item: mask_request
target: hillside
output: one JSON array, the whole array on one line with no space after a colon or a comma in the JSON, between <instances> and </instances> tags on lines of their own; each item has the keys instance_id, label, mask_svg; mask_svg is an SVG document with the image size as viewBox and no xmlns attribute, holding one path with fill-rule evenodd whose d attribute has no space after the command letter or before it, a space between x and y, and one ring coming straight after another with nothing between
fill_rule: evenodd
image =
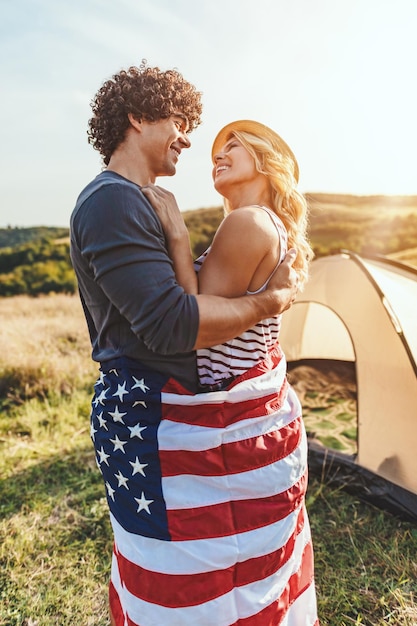
<instances>
[{"instance_id":1,"label":"hillside","mask_svg":"<svg viewBox=\"0 0 417 626\"><path fill-rule=\"evenodd\" d=\"M362 196L327 194L306 194L310 209L309 234L316 257L336 253L342 249L348 249L358 253L387 255L399 261L417 266L417 196ZM222 207L184 212L184 218L189 229L193 251L197 256L206 248L223 216Z\"/></svg>"},{"instance_id":2,"label":"hillside","mask_svg":"<svg viewBox=\"0 0 417 626\"><path fill-rule=\"evenodd\" d=\"M405 252L402 256L403 261L417 266L417 256L411 251L417 247L417 196L350 196L319 194L307 194L310 208L310 222L309 233L316 256L321 256L339 251L342 247L363 254L369 253L390 256ZM397 260L402 260L397 256Z\"/></svg>"},{"instance_id":3,"label":"hillside","mask_svg":"<svg viewBox=\"0 0 417 626\"><path fill-rule=\"evenodd\" d=\"M380 254L417 267L417 196L359 196L328 194L306 194L310 208L309 234L316 257L334 253L346 249L362 254ZM69 258L68 228L41 227L0 229L0 296L10 296L19 294L62 293L73 293L76 289L76 282ZM195 257L199 256L210 244L216 229L223 218L223 210L221 206L184 211L184 219L189 230L192 250Z\"/></svg>"},{"instance_id":4,"label":"hillside","mask_svg":"<svg viewBox=\"0 0 417 626\"><path fill-rule=\"evenodd\" d=\"M16 227L0 228L0 249L5 248L12 248L23 244L42 239L53 239L62 237L68 234L68 229L60 227L50 227L40 226L38 227L20 228Z\"/></svg>"}]
</instances>

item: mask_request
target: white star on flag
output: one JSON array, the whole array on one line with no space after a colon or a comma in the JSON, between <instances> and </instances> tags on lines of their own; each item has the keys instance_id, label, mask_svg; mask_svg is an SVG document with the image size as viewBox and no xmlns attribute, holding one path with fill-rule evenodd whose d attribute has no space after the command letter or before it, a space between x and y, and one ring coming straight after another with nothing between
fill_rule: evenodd
<instances>
[{"instance_id":1,"label":"white star on flag","mask_svg":"<svg viewBox=\"0 0 417 626\"><path fill-rule=\"evenodd\" d=\"M149 505L155 500L148 500L146 499L143 491L142 491L140 499L136 498L134 498L138 504L138 508L137 510L138 514L141 510L146 510L147 513L150 514Z\"/></svg>"},{"instance_id":2,"label":"white star on flag","mask_svg":"<svg viewBox=\"0 0 417 626\"><path fill-rule=\"evenodd\" d=\"M114 502L114 495L115 491L107 481L105 484L109 496Z\"/></svg>"},{"instance_id":3,"label":"white star on flag","mask_svg":"<svg viewBox=\"0 0 417 626\"><path fill-rule=\"evenodd\" d=\"M94 427L93 422L91 422L90 429L90 436L93 441L95 440L95 438L94 436L97 431Z\"/></svg>"},{"instance_id":4,"label":"white star on flag","mask_svg":"<svg viewBox=\"0 0 417 626\"><path fill-rule=\"evenodd\" d=\"M99 464L100 462L100 464L104 462L109 466L109 464L107 460L108 459L110 455L106 454L102 446L101 449L102 450L97 450L97 452L100 457Z\"/></svg>"},{"instance_id":5,"label":"white star on flag","mask_svg":"<svg viewBox=\"0 0 417 626\"><path fill-rule=\"evenodd\" d=\"M147 408L147 406L145 402L143 401L135 401L132 406L133 408L138 405L140 405L144 407L145 408Z\"/></svg>"},{"instance_id":6,"label":"white star on flag","mask_svg":"<svg viewBox=\"0 0 417 626\"><path fill-rule=\"evenodd\" d=\"M121 402L123 402L123 397L124 395L128 395L129 392L126 389L126 381L124 381L122 385L118 384L118 388L116 392L113 394L113 398L114 396L118 396Z\"/></svg>"},{"instance_id":7,"label":"white star on flag","mask_svg":"<svg viewBox=\"0 0 417 626\"><path fill-rule=\"evenodd\" d=\"M96 404L96 406L99 404L103 405L106 398L106 396L108 389L103 389L100 394L95 400Z\"/></svg>"},{"instance_id":8,"label":"white star on flag","mask_svg":"<svg viewBox=\"0 0 417 626\"><path fill-rule=\"evenodd\" d=\"M123 485L128 491L129 489L128 485L127 487L128 478L123 476L120 470L119 471L117 474L114 474L118 481L118 485L119 487Z\"/></svg>"},{"instance_id":9,"label":"white star on flag","mask_svg":"<svg viewBox=\"0 0 417 626\"><path fill-rule=\"evenodd\" d=\"M122 418L124 416L128 413L125 412L121 413L118 407L117 404L114 412L110 412L109 410L109 415L113 418L114 422L119 422L123 424L124 424L124 422Z\"/></svg>"},{"instance_id":10,"label":"white star on flag","mask_svg":"<svg viewBox=\"0 0 417 626\"><path fill-rule=\"evenodd\" d=\"M95 385L102 384L100 385L104 385L104 381L105 375L101 370L99 373L99 377L96 382Z\"/></svg>"},{"instance_id":11,"label":"white star on flag","mask_svg":"<svg viewBox=\"0 0 417 626\"><path fill-rule=\"evenodd\" d=\"M117 436L116 434L115 439L110 439L110 440L114 445L114 450L112 451L121 450L124 454L125 452L124 447L127 443L127 441L123 441L119 439L118 434Z\"/></svg>"},{"instance_id":12,"label":"white star on flag","mask_svg":"<svg viewBox=\"0 0 417 626\"><path fill-rule=\"evenodd\" d=\"M103 417L103 410L101 413L97 414L97 418L99 422L100 427L105 428L103 429L108 430L107 424L105 419Z\"/></svg>"},{"instance_id":13,"label":"white star on flag","mask_svg":"<svg viewBox=\"0 0 417 626\"><path fill-rule=\"evenodd\" d=\"M132 389L139 388L145 393L151 388L146 385L145 386L144 378L143 378L139 380L136 377L132 376L133 380L134 378L135 383L132 387Z\"/></svg>"},{"instance_id":14,"label":"white star on flag","mask_svg":"<svg viewBox=\"0 0 417 626\"><path fill-rule=\"evenodd\" d=\"M130 437L131 438L135 437L135 436L143 440L143 438L141 434L142 431L146 429L146 427L142 427L141 428L140 423L139 423L132 427L128 427L131 432Z\"/></svg>"},{"instance_id":15,"label":"white star on flag","mask_svg":"<svg viewBox=\"0 0 417 626\"><path fill-rule=\"evenodd\" d=\"M146 476L144 470L144 468L148 466L148 464L142 464L136 455L136 458L134 462L130 461L129 462L132 466L132 476L136 474L136 473L140 473L141 475Z\"/></svg>"}]
</instances>

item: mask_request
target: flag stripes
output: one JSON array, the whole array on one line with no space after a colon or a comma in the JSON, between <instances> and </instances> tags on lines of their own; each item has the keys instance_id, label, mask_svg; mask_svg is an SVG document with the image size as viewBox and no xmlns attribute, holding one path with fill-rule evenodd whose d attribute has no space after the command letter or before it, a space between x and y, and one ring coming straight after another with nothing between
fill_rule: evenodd
<instances>
[{"instance_id":1,"label":"flag stripes","mask_svg":"<svg viewBox=\"0 0 417 626\"><path fill-rule=\"evenodd\" d=\"M282 429L235 442L229 442L206 450L186 451L182 450L180 455L177 450L168 450L160 449L160 459L162 474L166 477L181 474L198 474L202 476L214 476L238 473L266 465L277 461L293 452L300 443L301 433L301 423L299 418ZM252 453L256 452L256 456Z\"/></svg>"},{"instance_id":2,"label":"flag stripes","mask_svg":"<svg viewBox=\"0 0 417 626\"><path fill-rule=\"evenodd\" d=\"M169 607L176 607L201 604L232 590L234 586L243 586L272 575L288 561L293 552L297 535L301 532L304 524L304 512L302 508L298 514L297 523L292 535L283 546L266 555L251 558L221 570L202 572L198 574L191 574L173 575L147 570L131 562L119 553L115 552L120 576L127 590L143 600ZM182 597L185 589L190 587L194 588L192 598ZM140 590L136 589L139 576L141 581Z\"/></svg>"},{"instance_id":3,"label":"flag stripes","mask_svg":"<svg viewBox=\"0 0 417 626\"><path fill-rule=\"evenodd\" d=\"M157 602L150 602L129 591L121 580L116 557L114 558L112 572L112 588L110 592L111 602L115 601L114 596L121 598L124 605L129 607L127 623L131 626L155 626L159 625L184 626L282 626L286 623L295 626L314 626L318 623L315 608L315 595L309 593L312 584L311 577L311 570L313 566L313 555L307 525L296 537L291 556L279 569L270 575L239 586L235 585L227 592L201 603L194 604L194 595L200 588L195 589L192 579L189 585L178 586L175 590L175 606L164 606L155 593ZM297 599L301 598L305 593L305 601L296 604ZM159 590L163 596L162 588L168 585L160 585ZM291 615L293 607L295 612Z\"/></svg>"},{"instance_id":4,"label":"flag stripes","mask_svg":"<svg viewBox=\"0 0 417 626\"><path fill-rule=\"evenodd\" d=\"M116 626L313 626L317 624L311 539L304 503L307 481L307 442L298 399L286 380L286 361L277 348L260 364L234 381L229 390L192 395L174 381L134 367L124 360L114 362L104 369L97 384L91 419L97 461L105 481L115 541L112 565L110 600Z\"/></svg>"}]
</instances>

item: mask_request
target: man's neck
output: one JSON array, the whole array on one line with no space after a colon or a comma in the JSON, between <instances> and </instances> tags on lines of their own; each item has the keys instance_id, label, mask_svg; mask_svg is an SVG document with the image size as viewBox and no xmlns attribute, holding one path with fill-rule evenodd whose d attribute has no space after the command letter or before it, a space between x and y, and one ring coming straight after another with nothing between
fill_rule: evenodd
<instances>
[{"instance_id":1,"label":"man's neck","mask_svg":"<svg viewBox=\"0 0 417 626\"><path fill-rule=\"evenodd\" d=\"M112 171L118 174L140 186L142 186L155 181L150 179L151 178L145 163L144 164L138 163L139 159L131 158L126 154L116 151L112 156L107 167L107 171Z\"/></svg>"}]
</instances>

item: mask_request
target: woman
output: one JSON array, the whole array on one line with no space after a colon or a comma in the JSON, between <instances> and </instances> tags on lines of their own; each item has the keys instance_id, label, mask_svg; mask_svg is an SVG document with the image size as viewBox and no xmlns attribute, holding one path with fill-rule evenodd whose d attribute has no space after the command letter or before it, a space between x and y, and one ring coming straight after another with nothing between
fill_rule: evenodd
<instances>
[{"instance_id":1,"label":"woman","mask_svg":"<svg viewBox=\"0 0 417 626\"><path fill-rule=\"evenodd\" d=\"M204 423L207 433L217 443L211 447L201 443L194 463L205 466L202 489L211 489L211 498L224 506L226 520L217 535L223 539L223 569L216 564L207 565L208 569L220 572L218 588L211 590L225 616L221 618L214 610L213 620L200 622L205 624L276 625L312 626L318 624L314 584L312 544L304 500L307 483L307 445L299 401L286 380L286 362L279 345L280 316L266 319L228 343L197 351L198 368L202 389L213 404L213 419ZM301 288L307 278L312 251L306 237L307 203L296 187L298 180L298 164L288 145L272 130L257 121L241 120L227 125L217 135L212 148L214 187L224 197L225 215L209 249L195 263L198 279L193 268L185 225L172 194L158 187L148 186L141 189L159 215L168 240L168 246L178 281L187 292L233 297L262 291L287 252L287 245L297 250L294 266L298 273Z\"/></svg>"}]
</instances>

